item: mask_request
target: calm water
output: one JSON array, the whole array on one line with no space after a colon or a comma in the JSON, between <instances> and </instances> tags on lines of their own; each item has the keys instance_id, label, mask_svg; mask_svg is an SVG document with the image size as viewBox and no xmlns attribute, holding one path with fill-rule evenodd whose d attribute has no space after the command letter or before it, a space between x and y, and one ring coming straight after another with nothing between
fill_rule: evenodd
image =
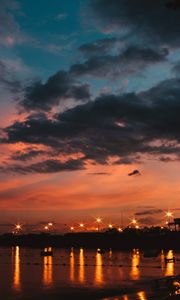
<instances>
[{"instance_id":1,"label":"calm water","mask_svg":"<svg viewBox=\"0 0 180 300\"><path fill-rule=\"evenodd\" d=\"M17 246L12 248L0 248L0 294L3 300L20 299L37 299L46 299L46 294L48 299L67 299L69 294L75 295L77 292L81 294L82 288L86 288L89 291L94 291L94 295L92 299L96 298L96 294L99 290L118 289L128 286L133 285L141 280L173 275L180 274L180 262L164 264L164 257L167 256L169 258L174 256L180 260L180 253L173 253L173 251L162 252L156 259L147 258L143 258L142 254L137 250L130 252L110 251L103 255L98 253L94 250L76 249L53 249L54 257L44 257L40 256L40 250L36 249L24 249ZM103 297L106 300L110 299L115 300L119 299L126 300L136 299L143 300L150 300L142 285L139 292L134 296ZM78 299L77 295L70 299ZM48 297L49 293L53 296ZM57 297L55 295L62 295Z\"/></svg>"}]
</instances>

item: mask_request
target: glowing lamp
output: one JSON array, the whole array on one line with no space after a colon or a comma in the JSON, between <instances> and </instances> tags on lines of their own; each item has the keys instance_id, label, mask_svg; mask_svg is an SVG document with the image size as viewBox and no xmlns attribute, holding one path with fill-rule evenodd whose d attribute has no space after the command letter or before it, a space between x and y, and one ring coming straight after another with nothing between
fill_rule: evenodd
<instances>
[{"instance_id":1,"label":"glowing lamp","mask_svg":"<svg viewBox=\"0 0 180 300\"><path fill-rule=\"evenodd\" d=\"M102 219L98 218L95 220L99 223L102 221L100 220Z\"/></svg>"}]
</instances>

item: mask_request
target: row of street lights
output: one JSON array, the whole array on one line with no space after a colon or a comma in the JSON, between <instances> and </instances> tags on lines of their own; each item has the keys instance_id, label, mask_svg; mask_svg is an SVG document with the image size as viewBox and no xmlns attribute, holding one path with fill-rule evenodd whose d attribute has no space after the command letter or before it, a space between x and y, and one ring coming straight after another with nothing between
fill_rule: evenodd
<instances>
[{"instance_id":1,"label":"row of street lights","mask_svg":"<svg viewBox=\"0 0 180 300\"><path fill-rule=\"evenodd\" d=\"M72 226L70 227L70 231L81 230L85 229L85 224L83 223L79 223L79 226L75 226L77 227ZM130 223L129 226L130 227L132 226L133 228L138 229L140 228L140 226L135 218L133 218ZM21 232L22 230L22 225L18 223L19 224L16 224L14 229L13 232L13 233L17 234ZM167 219L166 224L169 224L172 220L173 215L172 212L168 211L166 214ZM101 228L102 220L99 216L96 220L97 226L95 229L99 232ZM50 222L46 224L43 229L47 232L52 229L52 228L54 224L51 222ZM107 225L110 230L114 228L113 224L111 223ZM120 227L119 227L116 229L120 232L122 232L124 230Z\"/></svg>"},{"instance_id":2,"label":"row of street lights","mask_svg":"<svg viewBox=\"0 0 180 300\"><path fill-rule=\"evenodd\" d=\"M133 226L133 228L138 229L140 229L140 225L139 225L137 220L134 218L130 221L129 227ZM172 212L168 211L165 215L168 219L167 218L166 224L169 224L172 220L173 215ZM102 219L101 218L97 218L96 220L97 224L97 226L96 230L99 231L100 231L100 224L102 223ZM79 224L79 228L83 229L84 227L85 229L85 224L81 223ZM108 228L111 229L115 228L114 227L112 223L108 224ZM75 227L73 226L71 226L70 229L71 231L75 231ZM119 232L122 232L123 230L120 226L118 229ZM77 228L78 230L78 227Z\"/></svg>"}]
</instances>

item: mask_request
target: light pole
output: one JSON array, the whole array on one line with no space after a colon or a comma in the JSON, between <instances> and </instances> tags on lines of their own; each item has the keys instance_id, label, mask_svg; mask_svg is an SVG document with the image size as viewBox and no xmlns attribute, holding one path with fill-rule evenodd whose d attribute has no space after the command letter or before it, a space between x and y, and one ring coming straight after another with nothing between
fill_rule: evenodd
<instances>
[{"instance_id":1,"label":"light pole","mask_svg":"<svg viewBox=\"0 0 180 300\"><path fill-rule=\"evenodd\" d=\"M170 223L173 215L172 212L168 211L166 214L167 219L167 223L170 228Z\"/></svg>"},{"instance_id":2,"label":"light pole","mask_svg":"<svg viewBox=\"0 0 180 300\"><path fill-rule=\"evenodd\" d=\"M110 224L108 225L109 229L112 229L114 227L112 226L114 225Z\"/></svg>"},{"instance_id":3,"label":"light pole","mask_svg":"<svg viewBox=\"0 0 180 300\"><path fill-rule=\"evenodd\" d=\"M96 219L98 226L98 233L100 231L100 227L101 219L99 218Z\"/></svg>"},{"instance_id":4,"label":"light pole","mask_svg":"<svg viewBox=\"0 0 180 300\"><path fill-rule=\"evenodd\" d=\"M18 234L19 234L22 229L22 226L20 224L16 224L15 227L15 233Z\"/></svg>"}]
</instances>

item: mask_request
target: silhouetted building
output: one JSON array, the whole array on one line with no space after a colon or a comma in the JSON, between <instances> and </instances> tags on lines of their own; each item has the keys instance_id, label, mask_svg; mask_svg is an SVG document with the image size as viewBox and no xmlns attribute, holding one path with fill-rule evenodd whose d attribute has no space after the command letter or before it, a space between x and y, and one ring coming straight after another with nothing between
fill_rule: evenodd
<instances>
[{"instance_id":1,"label":"silhouetted building","mask_svg":"<svg viewBox=\"0 0 180 300\"><path fill-rule=\"evenodd\" d=\"M176 218L175 217L174 222L172 222L168 223L169 227L170 229L172 225L173 226L174 226L175 231L179 230L180 228L180 218Z\"/></svg>"}]
</instances>

